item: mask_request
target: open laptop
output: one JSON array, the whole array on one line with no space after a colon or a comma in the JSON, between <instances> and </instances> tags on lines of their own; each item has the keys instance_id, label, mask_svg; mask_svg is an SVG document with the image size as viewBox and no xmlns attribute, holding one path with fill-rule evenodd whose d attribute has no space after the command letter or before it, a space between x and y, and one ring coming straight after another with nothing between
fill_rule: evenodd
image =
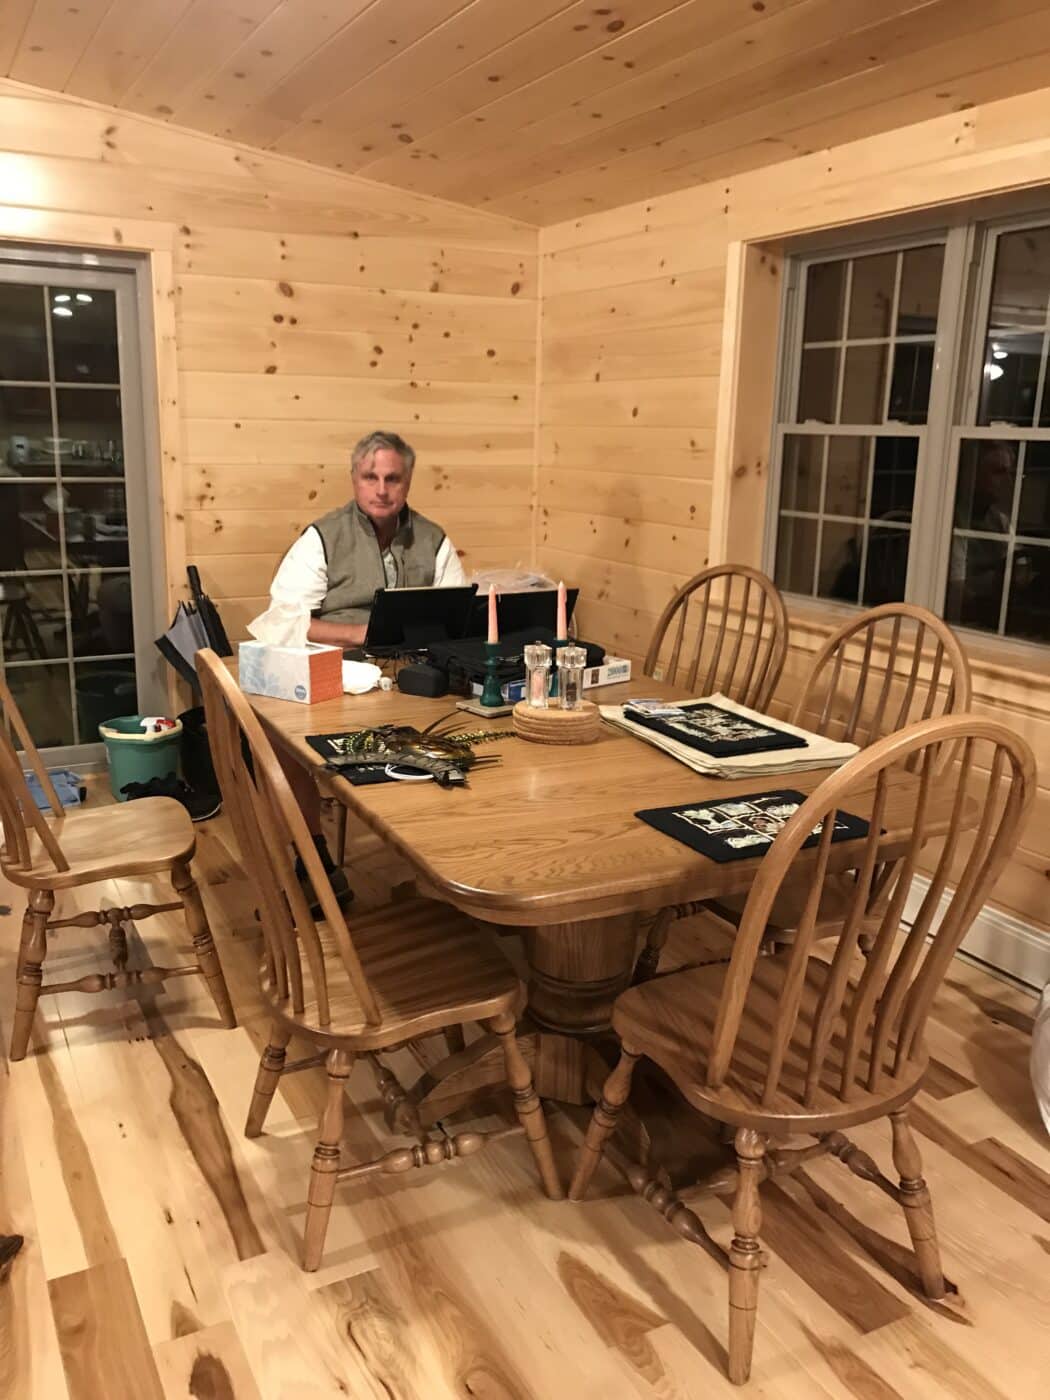
<instances>
[{"instance_id":1,"label":"open laptop","mask_svg":"<svg viewBox=\"0 0 1050 1400\"><path fill-rule=\"evenodd\" d=\"M475 584L464 586L379 589L374 594L363 651L372 655L387 655L403 651L420 650L435 642L459 640L466 635L477 590Z\"/></svg>"}]
</instances>

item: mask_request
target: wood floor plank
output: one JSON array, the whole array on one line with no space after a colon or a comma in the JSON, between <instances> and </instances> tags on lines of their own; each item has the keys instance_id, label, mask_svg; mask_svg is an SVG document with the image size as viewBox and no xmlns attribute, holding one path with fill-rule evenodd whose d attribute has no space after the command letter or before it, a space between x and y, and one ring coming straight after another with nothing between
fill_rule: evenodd
<instances>
[{"instance_id":1,"label":"wood floor plank","mask_svg":"<svg viewBox=\"0 0 1050 1400\"><path fill-rule=\"evenodd\" d=\"M164 1400L158 1370L146 1335L128 1268L122 1259L99 1264L81 1272L49 1281L49 1292L71 1400L115 1400L119 1397L132 1397L136 1400Z\"/></svg>"},{"instance_id":2,"label":"wood floor plank","mask_svg":"<svg viewBox=\"0 0 1050 1400\"><path fill-rule=\"evenodd\" d=\"M973 1143L966 1142L939 1121L923 1107L917 1105L912 1108L912 1122L917 1131L948 1150L979 1175L1044 1221L1050 1224L1050 1175L1028 1161L1012 1149L992 1138Z\"/></svg>"},{"instance_id":3,"label":"wood floor plank","mask_svg":"<svg viewBox=\"0 0 1050 1400\"><path fill-rule=\"evenodd\" d=\"M236 1331L231 1321L212 1326L155 1347L154 1352L165 1400L260 1400L260 1393Z\"/></svg>"}]
</instances>

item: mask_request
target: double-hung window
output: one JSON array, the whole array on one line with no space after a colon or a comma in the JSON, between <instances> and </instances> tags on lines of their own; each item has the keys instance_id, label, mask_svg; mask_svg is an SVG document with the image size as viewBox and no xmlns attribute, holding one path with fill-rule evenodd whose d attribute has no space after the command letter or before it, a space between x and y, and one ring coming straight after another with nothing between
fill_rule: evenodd
<instances>
[{"instance_id":1,"label":"double-hung window","mask_svg":"<svg viewBox=\"0 0 1050 1400\"><path fill-rule=\"evenodd\" d=\"M785 592L864 607L901 600L923 604L962 628L1050 644L1050 217L1009 223L961 225L938 232L793 259L787 279L767 563Z\"/></svg>"}]
</instances>

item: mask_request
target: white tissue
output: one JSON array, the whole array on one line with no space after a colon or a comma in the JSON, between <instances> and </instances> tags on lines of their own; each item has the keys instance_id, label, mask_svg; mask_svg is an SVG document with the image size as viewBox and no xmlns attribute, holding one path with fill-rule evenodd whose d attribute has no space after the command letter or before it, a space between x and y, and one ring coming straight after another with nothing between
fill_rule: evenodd
<instances>
[{"instance_id":1,"label":"white tissue","mask_svg":"<svg viewBox=\"0 0 1050 1400\"><path fill-rule=\"evenodd\" d=\"M265 612L248 623L247 630L257 640L265 644L286 647L301 647L307 645L307 634L311 619L310 611L301 605L274 601Z\"/></svg>"},{"instance_id":2,"label":"white tissue","mask_svg":"<svg viewBox=\"0 0 1050 1400\"><path fill-rule=\"evenodd\" d=\"M363 694L375 688L381 677L380 667L371 663L344 660L342 664L342 674L343 692L350 694Z\"/></svg>"}]
</instances>

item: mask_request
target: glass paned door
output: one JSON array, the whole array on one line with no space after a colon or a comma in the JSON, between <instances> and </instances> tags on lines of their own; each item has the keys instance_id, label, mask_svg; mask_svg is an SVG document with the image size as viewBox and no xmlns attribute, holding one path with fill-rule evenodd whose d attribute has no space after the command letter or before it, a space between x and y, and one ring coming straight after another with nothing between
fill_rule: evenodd
<instances>
[{"instance_id":1,"label":"glass paned door","mask_svg":"<svg viewBox=\"0 0 1050 1400\"><path fill-rule=\"evenodd\" d=\"M103 720L139 710L143 689L153 690L153 667L148 658L142 677L135 649L149 646L152 612L146 465L144 459L133 275L0 262L0 666L38 746L68 757L89 757Z\"/></svg>"}]
</instances>

